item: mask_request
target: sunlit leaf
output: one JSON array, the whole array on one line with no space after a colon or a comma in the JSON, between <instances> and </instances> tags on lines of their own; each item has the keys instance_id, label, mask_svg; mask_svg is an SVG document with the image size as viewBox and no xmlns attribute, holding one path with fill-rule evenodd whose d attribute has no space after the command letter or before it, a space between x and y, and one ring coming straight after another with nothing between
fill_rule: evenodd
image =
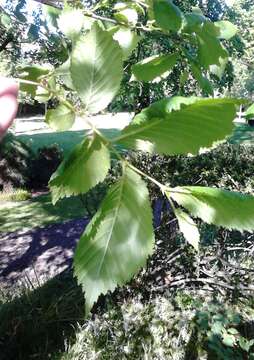
<instances>
[{"instance_id":1,"label":"sunlit leaf","mask_svg":"<svg viewBox=\"0 0 254 360\"><path fill-rule=\"evenodd\" d=\"M238 30L237 26L228 21L222 20L224 21L219 21L215 22L216 27L218 27L220 32L219 33L219 38L222 39L229 40L234 36L237 34Z\"/></svg>"},{"instance_id":2,"label":"sunlit leaf","mask_svg":"<svg viewBox=\"0 0 254 360\"><path fill-rule=\"evenodd\" d=\"M122 9L122 10L115 13L114 16L118 21L124 23L134 25L137 23L138 19L138 14L136 10L132 8L124 8L126 9Z\"/></svg>"},{"instance_id":3,"label":"sunlit leaf","mask_svg":"<svg viewBox=\"0 0 254 360\"><path fill-rule=\"evenodd\" d=\"M63 162L52 176L49 183L50 188L52 193L53 203L55 203L60 199L64 197L68 197L75 195L83 194L87 192L105 179L106 176L110 167L110 155L108 150L101 140L101 139L96 136L91 138L86 138L82 143L77 145L70 154Z\"/></svg>"},{"instance_id":4,"label":"sunlit leaf","mask_svg":"<svg viewBox=\"0 0 254 360\"><path fill-rule=\"evenodd\" d=\"M75 113L71 110L64 104L60 104L57 108L48 110L46 114L46 118L45 120L48 125L54 130L59 131L65 131L69 129L73 126L75 119Z\"/></svg>"},{"instance_id":5,"label":"sunlit leaf","mask_svg":"<svg viewBox=\"0 0 254 360\"><path fill-rule=\"evenodd\" d=\"M12 22L10 16L4 13L0 15L0 22L5 28L9 29L11 26Z\"/></svg>"},{"instance_id":6,"label":"sunlit leaf","mask_svg":"<svg viewBox=\"0 0 254 360\"><path fill-rule=\"evenodd\" d=\"M176 54L164 55L154 56L147 58L132 66L132 71L136 79L140 81L144 81L147 82L152 81L158 77L162 76L165 73L169 71L174 67L176 63L178 58L178 54L174 53Z\"/></svg>"},{"instance_id":7,"label":"sunlit leaf","mask_svg":"<svg viewBox=\"0 0 254 360\"><path fill-rule=\"evenodd\" d=\"M231 134L234 128L233 121L235 118L237 110L237 105L242 103L242 100L230 99L209 99L191 98L173 97L156 102L136 116L132 122L121 132L121 134L115 141L127 147L145 151L171 155L178 154L197 154L201 148L207 148L213 146L217 142L223 140L226 136Z\"/></svg>"},{"instance_id":8,"label":"sunlit leaf","mask_svg":"<svg viewBox=\"0 0 254 360\"><path fill-rule=\"evenodd\" d=\"M178 187L173 190L170 193L171 198L190 212L192 216L200 218L207 223L225 227L231 229L252 231L254 228L254 196L241 194L242 193L232 192L215 188L198 187L192 186L185 187Z\"/></svg>"},{"instance_id":9,"label":"sunlit leaf","mask_svg":"<svg viewBox=\"0 0 254 360\"><path fill-rule=\"evenodd\" d=\"M184 236L187 242L193 246L197 251L199 250L199 246L200 236L199 231L197 226L191 217L180 209L175 209L174 212L177 218L179 226L179 228L181 232Z\"/></svg>"},{"instance_id":10,"label":"sunlit leaf","mask_svg":"<svg viewBox=\"0 0 254 360\"><path fill-rule=\"evenodd\" d=\"M229 60L228 60L227 56L226 58L220 58L219 61L219 65L211 65L209 69L210 73L214 74L215 75L221 80L224 73Z\"/></svg>"},{"instance_id":11,"label":"sunlit leaf","mask_svg":"<svg viewBox=\"0 0 254 360\"><path fill-rule=\"evenodd\" d=\"M62 12L57 21L59 29L69 38L73 41L75 41L80 34L81 31L84 23L84 16L81 10L67 7Z\"/></svg>"},{"instance_id":12,"label":"sunlit leaf","mask_svg":"<svg viewBox=\"0 0 254 360\"><path fill-rule=\"evenodd\" d=\"M86 296L86 312L90 311L94 303L98 298L100 294L106 294L109 290L112 291L119 285L120 286L128 282L137 271L145 265L148 257L153 252L154 242L154 237L152 221L152 213L149 201L148 192L147 188L141 177L129 168L125 168L122 178L115 184L110 189L100 208L85 231L78 244L74 260L74 268L79 284L81 284Z\"/></svg>"},{"instance_id":13,"label":"sunlit leaf","mask_svg":"<svg viewBox=\"0 0 254 360\"><path fill-rule=\"evenodd\" d=\"M254 118L254 104L253 104L246 110L245 114L247 120L248 119Z\"/></svg>"},{"instance_id":14,"label":"sunlit leaf","mask_svg":"<svg viewBox=\"0 0 254 360\"><path fill-rule=\"evenodd\" d=\"M70 67L73 84L85 106L85 110L90 113L96 113L104 109L112 100L118 91L119 89L123 71L122 66L122 52L119 45L111 36L107 31L104 31L95 23L92 27L90 32L82 37L78 40L72 54Z\"/></svg>"},{"instance_id":15,"label":"sunlit leaf","mask_svg":"<svg viewBox=\"0 0 254 360\"><path fill-rule=\"evenodd\" d=\"M111 34L112 34L114 40L116 40L119 44L123 52L123 59L125 60L130 56L132 52L136 47L141 38L141 37L137 35L137 33L131 30L126 27L118 26L116 26L107 31Z\"/></svg>"}]
</instances>

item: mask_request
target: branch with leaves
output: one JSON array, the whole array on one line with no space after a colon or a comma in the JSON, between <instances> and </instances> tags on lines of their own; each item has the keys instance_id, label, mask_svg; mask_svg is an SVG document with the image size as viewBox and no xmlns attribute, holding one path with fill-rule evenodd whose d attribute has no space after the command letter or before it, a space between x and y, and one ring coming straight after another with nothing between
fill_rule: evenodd
<instances>
[{"instance_id":1,"label":"branch with leaves","mask_svg":"<svg viewBox=\"0 0 254 360\"><path fill-rule=\"evenodd\" d=\"M82 103L85 119L91 128L91 134L75 147L53 175L49 183L54 203L62 198L86 193L105 179L111 166L111 153L118 158L122 166L122 176L109 190L99 209L87 227L78 244L74 260L75 274L86 295L86 311L90 311L100 294L104 294L129 281L146 263L147 259L153 252L155 244L152 213L146 181L152 181L170 201L181 231L188 242L198 250L200 235L194 218L199 218L208 223L232 229L253 231L254 227L254 197L220 189L191 186L173 188L154 179L129 163L117 149L119 145L132 149L168 155L183 154L197 155L201 150L213 147L232 133L237 107L246 101L232 98L220 99L213 98L213 89L208 77L209 73L222 76L228 56L221 40L228 40L236 34L235 25L225 21L213 23L198 10L185 14L170 0L146 0L115 4L113 21L100 16L82 10L65 7L56 17L59 29L73 45L69 59L57 69L37 66L30 66L20 69L21 90L44 102L56 98L60 105L46 112L46 121L54 130L66 131L75 123L76 107L67 100L67 91L78 95ZM107 139L86 116L98 113L107 107L119 91L123 74L124 62L132 53L141 39L136 27L159 32L163 35L178 42L178 51L161 54L143 60L132 66L133 81L145 82L162 81L183 57L203 91L210 94L210 98L174 96L155 102L135 116L129 125L114 139ZM148 21L142 23L145 14Z\"/></svg>"}]
</instances>

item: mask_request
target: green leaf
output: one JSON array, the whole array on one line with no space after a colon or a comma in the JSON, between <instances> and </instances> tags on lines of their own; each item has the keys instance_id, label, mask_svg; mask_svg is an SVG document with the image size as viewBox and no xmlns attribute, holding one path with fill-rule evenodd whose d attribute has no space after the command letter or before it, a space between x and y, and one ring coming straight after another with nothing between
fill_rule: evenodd
<instances>
[{"instance_id":1,"label":"green leaf","mask_svg":"<svg viewBox=\"0 0 254 360\"><path fill-rule=\"evenodd\" d=\"M244 195L240 193L214 188L189 186L187 187L178 187L173 190L170 193L171 198L190 212L192 216L200 218L206 223L224 227L231 229L252 231L254 228L254 197L250 195Z\"/></svg>"},{"instance_id":2,"label":"green leaf","mask_svg":"<svg viewBox=\"0 0 254 360\"><path fill-rule=\"evenodd\" d=\"M254 116L254 104L252 104L246 111L245 113L246 119L252 119Z\"/></svg>"},{"instance_id":3,"label":"green leaf","mask_svg":"<svg viewBox=\"0 0 254 360\"><path fill-rule=\"evenodd\" d=\"M52 26L56 28L57 28L57 20L60 14L61 14L61 10L48 5L46 5L44 4L43 8L43 12L47 22Z\"/></svg>"},{"instance_id":4,"label":"green leaf","mask_svg":"<svg viewBox=\"0 0 254 360\"><path fill-rule=\"evenodd\" d=\"M58 200L64 197L68 197L75 195L83 194L87 192L105 179L110 167L110 155L108 150L99 137L96 136L92 138L88 137L82 143L77 145L52 176L49 183L50 188L52 192L53 203L55 204Z\"/></svg>"},{"instance_id":5,"label":"green leaf","mask_svg":"<svg viewBox=\"0 0 254 360\"><path fill-rule=\"evenodd\" d=\"M3 26L8 29L11 27L12 23L10 16L4 13L0 15L0 21Z\"/></svg>"},{"instance_id":6,"label":"green leaf","mask_svg":"<svg viewBox=\"0 0 254 360\"><path fill-rule=\"evenodd\" d=\"M86 293L86 312L90 311L94 303L98 298L100 294L104 294L128 282L137 271L145 266L148 256L152 254L154 246L154 237L152 221L152 214L147 187L139 175L129 168L125 168L122 178L115 184L111 187L100 208L85 231L78 244L74 260L74 267L78 282Z\"/></svg>"},{"instance_id":7,"label":"green leaf","mask_svg":"<svg viewBox=\"0 0 254 360\"><path fill-rule=\"evenodd\" d=\"M66 7L62 12L57 21L59 29L70 39L75 42L76 40L79 36L84 24L84 16L81 10L68 7Z\"/></svg>"},{"instance_id":8,"label":"green leaf","mask_svg":"<svg viewBox=\"0 0 254 360\"><path fill-rule=\"evenodd\" d=\"M154 0L153 3L153 9L154 15L157 25L161 27L163 30L168 31L172 31L177 32L182 26L183 16L181 10L170 0Z\"/></svg>"},{"instance_id":9,"label":"green leaf","mask_svg":"<svg viewBox=\"0 0 254 360\"><path fill-rule=\"evenodd\" d=\"M206 21L206 18L202 15L194 13L186 13L185 16L185 24L183 30L183 31L188 33L192 33L198 30L202 24Z\"/></svg>"},{"instance_id":10,"label":"green leaf","mask_svg":"<svg viewBox=\"0 0 254 360\"><path fill-rule=\"evenodd\" d=\"M180 209L175 209L174 212L178 221L180 231L181 231L185 238L188 243L192 245L195 249L197 251L199 250L199 246L200 236L199 231L197 226L191 217Z\"/></svg>"},{"instance_id":11,"label":"green leaf","mask_svg":"<svg viewBox=\"0 0 254 360\"><path fill-rule=\"evenodd\" d=\"M231 334L224 333L222 337L222 341L224 345L231 347L235 347L234 346L236 342L236 339L234 335L229 335Z\"/></svg>"},{"instance_id":12,"label":"green leaf","mask_svg":"<svg viewBox=\"0 0 254 360\"><path fill-rule=\"evenodd\" d=\"M227 328L227 332L230 334L235 335L239 334L239 331L237 329L233 328L229 328L228 330Z\"/></svg>"},{"instance_id":13,"label":"green leaf","mask_svg":"<svg viewBox=\"0 0 254 360\"><path fill-rule=\"evenodd\" d=\"M60 77L60 78L65 86L70 89L73 90L74 90L74 86L72 80L70 72L70 58L57 68L55 70L55 75Z\"/></svg>"},{"instance_id":14,"label":"green leaf","mask_svg":"<svg viewBox=\"0 0 254 360\"><path fill-rule=\"evenodd\" d=\"M193 63L191 63L191 68L192 72L200 87L206 95L207 94L208 94L212 96L214 95L214 91L211 82L206 78L208 77L203 76L203 75L200 69Z\"/></svg>"},{"instance_id":15,"label":"green leaf","mask_svg":"<svg viewBox=\"0 0 254 360\"><path fill-rule=\"evenodd\" d=\"M196 31L197 35L198 43L198 61L204 68L208 70L211 65L220 65L220 58L227 58L228 54L221 44L218 38L217 39L219 29L210 21L206 21L200 28L200 30Z\"/></svg>"},{"instance_id":16,"label":"green leaf","mask_svg":"<svg viewBox=\"0 0 254 360\"><path fill-rule=\"evenodd\" d=\"M120 86L123 70L122 52L119 45L111 36L107 31L104 31L95 23L92 27L90 32L78 40L72 54L71 61L71 75L73 84L85 106L85 110L90 113L97 113L105 108L112 100L118 91Z\"/></svg>"},{"instance_id":17,"label":"green leaf","mask_svg":"<svg viewBox=\"0 0 254 360\"><path fill-rule=\"evenodd\" d=\"M131 54L136 47L138 43L141 39L141 37L136 34L137 33L125 27L116 26L108 30L108 32L112 35L114 40L116 40L119 44L122 50L123 54L123 59L126 60Z\"/></svg>"},{"instance_id":18,"label":"green leaf","mask_svg":"<svg viewBox=\"0 0 254 360\"><path fill-rule=\"evenodd\" d=\"M254 342L254 340L250 340L243 338L245 337L240 336L238 339L238 342L240 346L244 351L249 352L250 349Z\"/></svg>"},{"instance_id":19,"label":"green leaf","mask_svg":"<svg viewBox=\"0 0 254 360\"><path fill-rule=\"evenodd\" d=\"M237 34L238 30L237 26L236 26L229 21L218 21L214 23L217 28L218 26L219 30L219 38L222 39L229 40L234 36Z\"/></svg>"},{"instance_id":20,"label":"green leaf","mask_svg":"<svg viewBox=\"0 0 254 360\"><path fill-rule=\"evenodd\" d=\"M209 69L210 73L214 74L215 75L221 80L224 73L227 65L228 63L228 59L227 57L225 58L220 58L219 61L219 65L211 65Z\"/></svg>"},{"instance_id":21,"label":"green leaf","mask_svg":"<svg viewBox=\"0 0 254 360\"><path fill-rule=\"evenodd\" d=\"M114 16L116 20L122 23L124 23L129 24L135 26L138 20L138 14L136 10L132 8L126 8L120 11L115 13Z\"/></svg>"},{"instance_id":22,"label":"green leaf","mask_svg":"<svg viewBox=\"0 0 254 360\"><path fill-rule=\"evenodd\" d=\"M159 77L160 77L170 70L174 67L176 63L178 58L178 54L174 53L175 54L166 55L152 56L143 60L140 62L132 66L132 71L136 79L140 81L144 81L147 82L152 81Z\"/></svg>"},{"instance_id":23,"label":"green leaf","mask_svg":"<svg viewBox=\"0 0 254 360\"><path fill-rule=\"evenodd\" d=\"M50 127L56 131L65 131L69 129L73 126L75 119L75 113L71 110L64 104L60 104L57 108L50 110L47 111L46 116L46 122Z\"/></svg>"},{"instance_id":24,"label":"green leaf","mask_svg":"<svg viewBox=\"0 0 254 360\"><path fill-rule=\"evenodd\" d=\"M242 100L230 99L207 99L191 98L173 97L156 102L136 116L132 122L121 132L121 134L115 141L127 147L133 148L150 152L173 155L178 154L197 154L201 148L205 148L213 146L215 142L223 140L226 136L231 134L234 128L233 121L235 118L237 109L236 105L242 103Z\"/></svg>"},{"instance_id":25,"label":"green leaf","mask_svg":"<svg viewBox=\"0 0 254 360\"><path fill-rule=\"evenodd\" d=\"M49 72L53 69L50 67L45 67L34 65L35 66L31 66L19 67L18 69L19 77L22 79L36 82L40 82L41 78L42 78L49 74ZM23 84L21 82L20 86L20 90L25 92L30 95L34 98L36 95L37 85Z\"/></svg>"}]
</instances>

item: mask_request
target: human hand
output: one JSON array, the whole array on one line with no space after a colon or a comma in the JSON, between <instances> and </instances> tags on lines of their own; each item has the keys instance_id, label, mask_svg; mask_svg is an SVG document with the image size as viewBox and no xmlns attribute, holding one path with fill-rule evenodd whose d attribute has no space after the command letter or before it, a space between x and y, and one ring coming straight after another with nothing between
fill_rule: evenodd
<instances>
[{"instance_id":1,"label":"human hand","mask_svg":"<svg viewBox=\"0 0 254 360\"><path fill-rule=\"evenodd\" d=\"M14 80L0 76L0 142L3 137L11 125L13 121L16 116L18 108L18 104L17 99L19 87L17 83Z\"/></svg>"}]
</instances>

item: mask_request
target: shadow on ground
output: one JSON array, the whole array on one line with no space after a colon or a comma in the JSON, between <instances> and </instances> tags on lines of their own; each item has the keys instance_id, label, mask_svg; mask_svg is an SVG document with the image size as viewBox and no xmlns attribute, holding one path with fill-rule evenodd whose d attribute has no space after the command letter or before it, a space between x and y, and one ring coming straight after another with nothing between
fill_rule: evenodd
<instances>
[{"instance_id":1,"label":"shadow on ground","mask_svg":"<svg viewBox=\"0 0 254 360\"><path fill-rule=\"evenodd\" d=\"M52 223L59 223L70 219L81 218L86 215L86 210L81 200L76 197L61 199L56 205L52 205L51 194L40 196L25 202L11 203L0 208L0 235L2 239L3 233L8 233L25 229L46 226Z\"/></svg>"},{"instance_id":2,"label":"shadow on ground","mask_svg":"<svg viewBox=\"0 0 254 360\"><path fill-rule=\"evenodd\" d=\"M0 305L0 356L1 360L25 360L34 359L38 360L55 359L52 354L56 354L65 350L65 345L75 334L75 327L77 322L82 323L84 319L84 297L80 289L77 285L71 273L64 272L40 287L33 291L29 291L9 302Z\"/></svg>"},{"instance_id":3,"label":"shadow on ground","mask_svg":"<svg viewBox=\"0 0 254 360\"><path fill-rule=\"evenodd\" d=\"M74 250L77 242L84 230L88 222L88 219L76 219L64 223L51 225L44 228L36 228L24 233L15 232L4 235L1 241L0 250L0 282L3 287L12 287L16 285L38 282L39 284L61 272L71 266Z\"/></svg>"}]
</instances>

